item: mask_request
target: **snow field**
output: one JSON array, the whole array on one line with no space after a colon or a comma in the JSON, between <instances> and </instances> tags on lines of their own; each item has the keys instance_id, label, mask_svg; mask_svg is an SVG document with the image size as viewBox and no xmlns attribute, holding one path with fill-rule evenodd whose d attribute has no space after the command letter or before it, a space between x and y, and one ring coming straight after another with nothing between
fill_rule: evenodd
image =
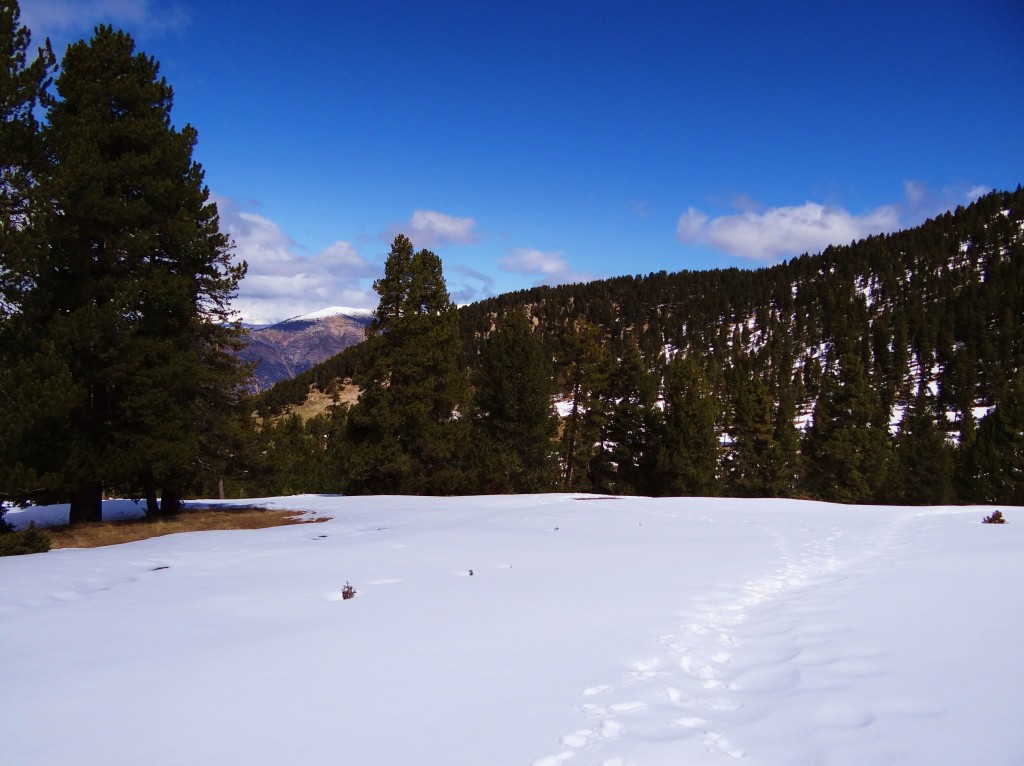
<instances>
[{"instance_id":1,"label":"snow field","mask_svg":"<svg viewBox=\"0 0 1024 766\"><path fill-rule=\"evenodd\" d=\"M568 494L485 498L268 498L266 505L311 510L333 517L328 523L261 530L183 534L107 548L0 559L0 720L6 721L0 761L15 764L432 764L652 766L686 764L1018 764L1024 762L1024 734L1012 723L1023 702L1024 661L1019 655L1022 532L1018 510L1002 508L1011 523L998 528L978 523L991 509L854 507L781 500L677 499L576 499ZM346 580L358 590L354 600L340 599Z\"/></svg>"}]
</instances>

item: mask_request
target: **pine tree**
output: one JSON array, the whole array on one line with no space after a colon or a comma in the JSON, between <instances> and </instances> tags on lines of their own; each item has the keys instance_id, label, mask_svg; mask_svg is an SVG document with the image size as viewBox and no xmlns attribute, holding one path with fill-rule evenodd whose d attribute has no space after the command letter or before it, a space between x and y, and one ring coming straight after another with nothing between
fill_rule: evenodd
<instances>
[{"instance_id":1,"label":"pine tree","mask_svg":"<svg viewBox=\"0 0 1024 766\"><path fill-rule=\"evenodd\" d=\"M624 344L623 354L608 382L608 394L611 410L599 442L599 448L592 463L591 472L594 491L621 494L647 494L653 490L656 383L641 354L635 338L629 335Z\"/></svg>"},{"instance_id":2,"label":"pine tree","mask_svg":"<svg viewBox=\"0 0 1024 766\"><path fill-rule=\"evenodd\" d=\"M50 106L43 136L50 162L38 188L50 206L43 223L47 247L38 248L25 276L32 284L12 321L20 332L36 339L37 349L25 359L37 359L43 349L66 368L70 382L67 398L75 402L58 431L60 437L35 473L60 478L53 488L71 497L73 521L99 519L103 487L146 494L154 513L156 488L164 490L160 511L174 511L203 468L218 453L217 434L238 398L246 372L233 355L241 328L227 323L230 302L246 267L231 264L229 242L219 230L216 206L209 201L201 167L191 159L197 133L189 125L179 131L171 126L172 91L152 58L136 52L131 36L101 25L91 40L69 46L57 84L58 99ZM53 437L37 424L33 439L47 441Z\"/></svg>"},{"instance_id":3,"label":"pine tree","mask_svg":"<svg viewBox=\"0 0 1024 766\"><path fill-rule=\"evenodd\" d=\"M681 496L713 496L719 494L718 479L718 464L721 450L716 428L718 405L710 390L705 373L693 358L677 356L666 368L664 387L665 410L657 459L657 494Z\"/></svg>"},{"instance_id":4,"label":"pine tree","mask_svg":"<svg viewBox=\"0 0 1024 766\"><path fill-rule=\"evenodd\" d=\"M539 341L534 335L526 312L514 311L501 317L483 347L476 391L477 422L486 439L480 451L486 458L485 474L482 478L482 488L489 492L535 492L547 489L554 485L557 464L553 440L558 423L552 407L552 384L550 370Z\"/></svg>"},{"instance_id":5,"label":"pine tree","mask_svg":"<svg viewBox=\"0 0 1024 766\"><path fill-rule=\"evenodd\" d=\"M608 401L602 396L606 386L610 363L607 351L603 344L600 329L588 320L577 317L562 340L562 363L566 369L565 390L570 403L570 409L563 429L562 444L563 483L566 488L587 488L586 468L592 459L596 444L600 446L601 432L608 415Z\"/></svg>"},{"instance_id":6,"label":"pine tree","mask_svg":"<svg viewBox=\"0 0 1024 766\"><path fill-rule=\"evenodd\" d=\"M734 404L734 414L730 434L732 438L726 466L731 492L742 497L778 497L785 493L787 467L781 446L776 437L777 426L772 399L767 388L758 377L739 383Z\"/></svg>"},{"instance_id":7,"label":"pine tree","mask_svg":"<svg viewBox=\"0 0 1024 766\"><path fill-rule=\"evenodd\" d=\"M993 410L980 421L973 443L964 448L971 494L973 502L1024 505L1024 373L1019 373L1010 384L1001 400Z\"/></svg>"},{"instance_id":8,"label":"pine tree","mask_svg":"<svg viewBox=\"0 0 1024 766\"><path fill-rule=\"evenodd\" d=\"M0 321L19 307L21 293L28 288L26 262L39 242L33 207L33 194L39 174L45 169L46 161L36 112L38 107L49 103L48 90L56 63L48 39L29 63L30 32L20 22L19 4L14 0L6 0L0 4Z\"/></svg>"},{"instance_id":9,"label":"pine tree","mask_svg":"<svg viewBox=\"0 0 1024 766\"><path fill-rule=\"evenodd\" d=\"M954 450L947 442L943 431L938 427L935 404L927 389L923 388L914 399L904 415L895 439L892 462L889 472L889 501L899 504L914 505L933 505L949 503L952 498L952 479L954 464Z\"/></svg>"},{"instance_id":10,"label":"pine tree","mask_svg":"<svg viewBox=\"0 0 1024 766\"><path fill-rule=\"evenodd\" d=\"M350 413L350 435L355 445L350 462L352 489L363 493L451 494L465 489L464 453L468 440L468 421L462 417L468 393L458 361L460 346L457 315L446 286L439 257L427 249L414 252L412 243L403 235L397 235L387 259L384 277L373 284L381 299L370 332L370 364L354 378L361 388L360 398Z\"/></svg>"},{"instance_id":11,"label":"pine tree","mask_svg":"<svg viewBox=\"0 0 1024 766\"><path fill-rule=\"evenodd\" d=\"M37 181L47 165L35 109L49 101L47 91L55 64L48 40L29 63L30 32L20 24L20 10L17 1L0 2L0 188L0 435L0 500L22 500L54 482L54 477L39 473L39 457L46 454L47 444L25 440L34 424L46 419L48 427L60 422L60 414L74 405L74 394L68 392L68 369L54 356L52 347L44 347L12 319L21 309L25 293L33 285L31 263L40 245Z\"/></svg>"},{"instance_id":12,"label":"pine tree","mask_svg":"<svg viewBox=\"0 0 1024 766\"><path fill-rule=\"evenodd\" d=\"M887 418L883 418L858 354L846 353L840 360L838 374L827 373L815 408L813 422L804 441L807 487L815 496L828 501L850 503L868 503L877 501L883 488L888 448Z\"/></svg>"}]
</instances>

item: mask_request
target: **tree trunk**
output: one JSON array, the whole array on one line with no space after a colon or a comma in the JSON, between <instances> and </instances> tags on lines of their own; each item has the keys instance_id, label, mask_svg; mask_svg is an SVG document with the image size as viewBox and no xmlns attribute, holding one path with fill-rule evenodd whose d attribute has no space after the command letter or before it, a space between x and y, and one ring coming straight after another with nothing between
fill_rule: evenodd
<instances>
[{"instance_id":1,"label":"tree trunk","mask_svg":"<svg viewBox=\"0 0 1024 766\"><path fill-rule=\"evenodd\" d=\"M160 515L160 507L158 501L157 490L156 485L152 478L147 478L143 481L146 500L146 518L154 518Z\"/></svg>"},{"instance_id":2,"label":"tree trunk","mask_svg":"<svg viewBox=\"0 0 1024 766\"><path fill-rule=\"evenodd\" d=\"M69 519L70 524L85 522L98 522L102 520L102 485L97 481L79 486L71 493Z\"/></svg>"},{"instance_id":3,"label":"tree trunk","mask_svg":"<svg viewBox=\"0 0 1024 766\"><path fill-rule=\"evenodd\" d=\"M162 497L160 509L162 515L171 515L179 513L183 508L182 500L179 491L172 489L164 488L162 492Z\"/></svg>"}]
</instances>

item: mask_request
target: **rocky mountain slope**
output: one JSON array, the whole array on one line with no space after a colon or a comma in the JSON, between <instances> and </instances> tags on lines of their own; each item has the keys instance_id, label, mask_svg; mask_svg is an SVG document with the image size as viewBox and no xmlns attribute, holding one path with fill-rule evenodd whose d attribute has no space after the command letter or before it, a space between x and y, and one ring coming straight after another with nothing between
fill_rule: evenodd
<instances>
[{"instance_id":1,"label":"rocky mountain slope","mask_svg":"<svg viewBox=\"0 0 1024 766\"><path fill-rule=\"evenodd\" d=\"M291 318L277 324L251 328L246 339L247 344L240 354L242 359L256 364L253 385L255 391L264 391L280 381L289 379L363 340L366 328L372 319L372 310L332 307L313 313Z\"/></svg>"}]
</instances>

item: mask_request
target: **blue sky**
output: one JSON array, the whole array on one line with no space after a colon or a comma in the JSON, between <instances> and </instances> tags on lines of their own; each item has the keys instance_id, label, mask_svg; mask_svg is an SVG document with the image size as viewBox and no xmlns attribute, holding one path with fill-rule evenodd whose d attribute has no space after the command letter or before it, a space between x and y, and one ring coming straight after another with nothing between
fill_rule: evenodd
<instances>
[{"instance_id":1,"label":"blue sky","mask_svg":"<svg viewBox=\"0 0 1024 766\"><path fill-rule=\"evenodd\" d=\"M236 305L247 320L274 321L332 305L375 308L372 286L397 231L441 255L452 297L460 303L528 286L665 270L762 266L875 233L909 227L991 189L1012 189L1024 181L1024 8L1017 0L862 2L532 2L246 2L175 0L21 0L22 20L61 51L101 22L123 28L158 62L175 91L175 125L190 123L200 131L196 154L237 251L251 266Z\"/></svg>"}]
</instances>

